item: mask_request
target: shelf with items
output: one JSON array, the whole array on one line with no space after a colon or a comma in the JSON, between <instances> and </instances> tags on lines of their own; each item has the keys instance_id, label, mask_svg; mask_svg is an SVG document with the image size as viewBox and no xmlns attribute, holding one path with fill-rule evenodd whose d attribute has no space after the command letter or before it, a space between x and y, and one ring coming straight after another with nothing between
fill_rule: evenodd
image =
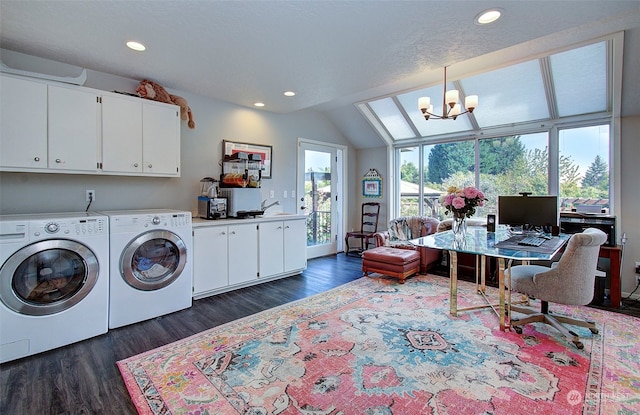
<instances>
[{"instance_id":1,"label":"shelf with items","mask_svg":"<svg viewBox=\"0 0 640 415\"><path fill-rule=\"evenodd\" d=\"M231 155L226 155L222 161L222 172L220 178L220 187L232 188L235 187L246 187L257 188L261 187L261 179L262 175L261 168L261 158L259 154L250 154L243 152L238 152Z\"/></svg>"}]
</instances>

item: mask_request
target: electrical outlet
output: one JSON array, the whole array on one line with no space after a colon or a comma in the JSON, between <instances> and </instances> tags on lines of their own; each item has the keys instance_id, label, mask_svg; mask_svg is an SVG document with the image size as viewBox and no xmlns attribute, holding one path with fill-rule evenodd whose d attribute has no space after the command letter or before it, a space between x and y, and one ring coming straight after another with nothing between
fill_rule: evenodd
<instances>
[{"instance_id":1,"label":"electrical outlet","mask_svg":"<svg viewBox=\"0 0 640 415\"><path fill-rule=\"evenodd\" d=\"M95 190L91 189L92 190L87 189L89 190L86 190L86 196L85 198L87 202L92 202L96 200L96 194Z\"/></svg>"},{"instance_id":2,"label":"electrical outlet","mask_svg":"<svg viewBox=\"0 0 640 415\"><path fill-rule=\"evenodd\" d=\"M291 198L295 198L295 190L291 190Z\"/></svg>"},{"instance_id":3,"label":"electrical outlet","mask_svg":"<svg viewBox=\"0 0 640 415\"><path fill-rule=\"evenodd\" d=\"M275 192L274 190L270 190L269 195L270 198L274 198L275 196Z\"/></svg>"}]
</instances>

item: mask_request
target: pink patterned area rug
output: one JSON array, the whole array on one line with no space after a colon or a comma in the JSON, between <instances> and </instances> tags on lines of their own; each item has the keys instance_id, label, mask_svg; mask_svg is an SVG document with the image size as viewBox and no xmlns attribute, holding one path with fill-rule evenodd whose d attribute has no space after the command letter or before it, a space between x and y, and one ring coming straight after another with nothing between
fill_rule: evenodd
<instances>
[{"instance_id":1,"label":"pink patterned area rug","mask_svg":"<svg viewBox=\"0 0 640 415\"><path fill-rule=\"evenodd\" d=\"M525 326L523 335L499 331L497 318L491 310L460 313L459 317L450 317L448 278L422 274L401 284L390 278L363 278L322 294L259 313L206 331L188 338L121 361L117 363L134 403L141 414L301 414L315 415L453 414L640 414L640 319L585 307L551 307L552 311L592 319L598 323L599 334L593 335L588 329L574 328L583 337L584 349L580 351L550 327L539 324ZM482 303L472 284L459 282L459 308Z\"/></svg>"}]
</instances>

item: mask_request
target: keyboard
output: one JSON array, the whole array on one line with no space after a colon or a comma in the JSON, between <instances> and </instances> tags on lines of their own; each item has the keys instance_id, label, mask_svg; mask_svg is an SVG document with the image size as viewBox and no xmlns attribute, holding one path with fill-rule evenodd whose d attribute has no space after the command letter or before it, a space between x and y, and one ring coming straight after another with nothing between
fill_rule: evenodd
<instances>
[{"instance_id":1,"label":"keyboard","mask_svg":"<svg viewBox=\"0 0 640 415\"><path fill-rule=\"evenodd\" d=\"M530 236L518 241L519 246L520 245L533 246L538 247L544 243L547 239L546 238Z\"/></svg>"}]
</instances>

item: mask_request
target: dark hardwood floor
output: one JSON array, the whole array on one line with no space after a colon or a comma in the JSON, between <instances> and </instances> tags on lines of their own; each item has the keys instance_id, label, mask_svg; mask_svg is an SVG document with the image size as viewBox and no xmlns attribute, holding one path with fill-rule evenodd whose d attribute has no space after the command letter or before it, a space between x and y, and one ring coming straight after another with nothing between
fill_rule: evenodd
<instances>
[{"instance_id":1,"label":"dark hardwood floor","mask_svg":"<svg viewBox=\"0 0 640 415\"><path fill-rule=\"evenodd\" d=\"M110 331L103 335L74 344L0 365L0 414L24 415L71 414L136 414L135 410L115 363L120 360L266 309L316 294L362 277L360 258L339 255L309 260L308 268L300 275L266 283L194 301L193 306L189 309ZM637 301L626 303L620 311L640 317L640 308ZM435 269L437 274L447 276L447 269Z\"/></svg>"},{"instance_id":2,"label":"dark hardwood floor","mask_svg":"<svg viewBox=\"0 0 640 415\"><path fill-rule=\"evenodd\" d=\"M192 308L143 322L112 330L105 334L81 342L0 365L0 414L24 415L71 414L135 414L136 412L116 365L117 361L192 335L213 327L289 302L316 294L362 277L360 258L340 255L308 260L308 267L302 274L194 301Z\"/></svg>"}]
</instances>

